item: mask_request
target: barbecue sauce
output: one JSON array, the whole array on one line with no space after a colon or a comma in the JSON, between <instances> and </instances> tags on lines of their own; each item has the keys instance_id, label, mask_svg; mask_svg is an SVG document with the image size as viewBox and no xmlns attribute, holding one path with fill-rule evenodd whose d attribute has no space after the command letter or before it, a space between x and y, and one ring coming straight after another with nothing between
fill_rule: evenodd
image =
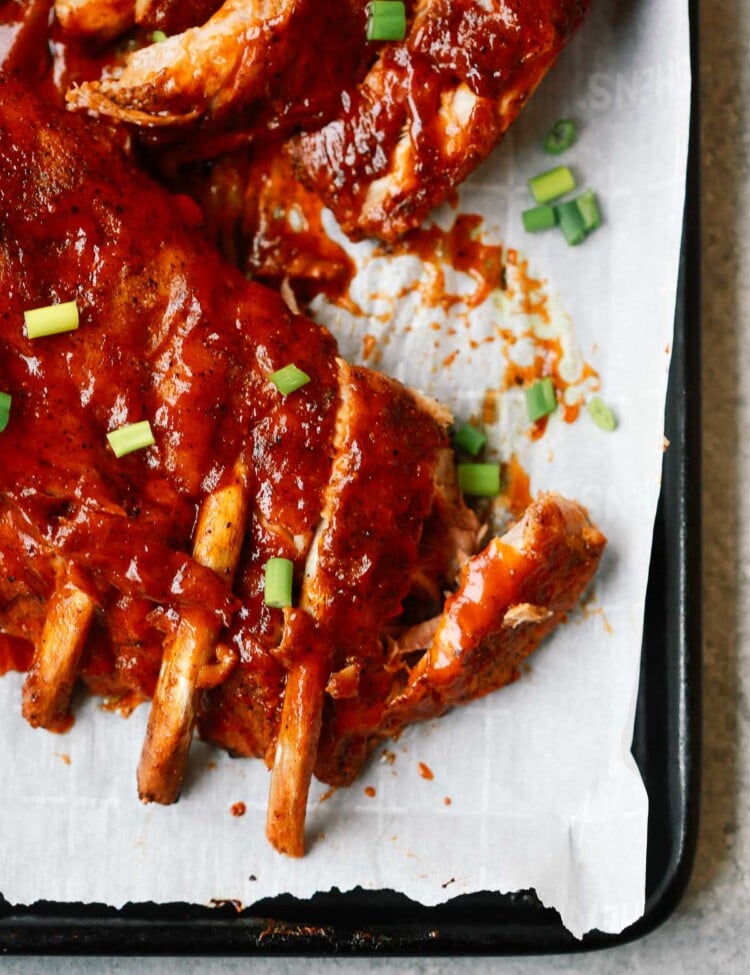
<instances>
[{"instance_id":1,"label":"barbecue sauce","mask_svg":"<svg viewBox=\"0 0 750 975\"><path fill-rule=\"evenodd\" d=\"M515 0L485 6L464 0L438 0L426 5L410 4L410 22L404 43L383 45L365 84L350 87L342 95L338 116L320 130L303 133L293 144L293 151L306 180L323 196L346 232L356 238L372 234L392 241L416 225L462 181L495 146L585 13L587 0L545 0L531 4Z\"/></svg>"},{"instance_id":2,"label":"barbecue sauce","mask_svg":"<svg viewBox=\"0 0 750 975\"><path fill-rule=\"evenodd\" d=\"M11 671L19 671L24 672L28 669L31 662L33 647L29 642L0 633L0 677Z\"/></svg>"},{"instance_id":3,"label":"barbecue sauce","mask_svg":"<svg viewBox=\"0 0 750 975\"><path fill-rule=\"evenodd\" d=\"M263 605L261 556L286 555L301 569L304 553L295 549L294 537L314 530L330 473L330 448L338 396L334 342L323 329L290 312L280 297L250 282L223 262L195 230L195 212L136 172L111 138L110 129L65 113L56 115L23 86L0 79L0 209L4 218L0 243L0 388L13 396L8 428L0 435L0 517L7 509L25 525L28 542L19 530L11 535L21 562L30 561L24 550L33 543L39 565L72 564L80 568L104 611L116 594L156 606L200 605L226 626L239 604L228 582L191 559L191 541L198 509L206 495L222 486L241 450L250 452L257 512L249 531L257 547L241 564L237 591L244 608L236 625L252 625L272 643L279 637L280 613ZM32 340L25 335L24 310L75 299L81 320L77 330ZM142 419L150 422L157 444L118 459L107 442L107 432ZM267 376L292 361L312 379L292 396L284 397ZM44 604L51 582L47 576L29 584ZM284 525L285 535L274 534L273 525Z\"/></svg>"}]
</instances>

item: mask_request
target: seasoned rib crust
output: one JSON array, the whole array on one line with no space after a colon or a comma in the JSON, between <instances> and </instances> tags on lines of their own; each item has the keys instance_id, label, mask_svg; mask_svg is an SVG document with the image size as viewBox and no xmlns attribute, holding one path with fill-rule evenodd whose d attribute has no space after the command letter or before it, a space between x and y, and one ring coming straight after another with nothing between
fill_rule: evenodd
<instances>
[{"instance_id":1,"label":"seasoned rib crust","mask_svg":"<svg viewBox=\"0 0 750 975\"><path fill-rule=\"evenodd\" d=\"M340 114L319 130L302 133L289 144L300 178L318 193L334 213L345 232L354 239L370 235L391 241L419 224L431 208L443 201L492 150L520 111L586 13L589 0L488 0L418 0L405 42L385 45L363 82L343 100Z\"/></svg>"},{"instance_id":2,"label":"seasoned rib crust","mask_svg":"<svg viewBox=\"0 0 750 975\"><path fill-rule=\"evenodd\" d=\"M115 37L132 26L135 14L135 0L55 0L54 5L55 16L66 31L72 36L92 37L99 41L104 41Z\"/></svg>"},{"instance_id":3,"label":"seasoned rib crust","mask_svg":"<svg viewBox=\"0 0 750 975\"><path fill-rule=\"evenodd\" d=\"M168 35L179 33L191 27L204 23L221 5L221 0L135 0L135 22L146 28L162 30Z\"/></svg>"}]
</instances>

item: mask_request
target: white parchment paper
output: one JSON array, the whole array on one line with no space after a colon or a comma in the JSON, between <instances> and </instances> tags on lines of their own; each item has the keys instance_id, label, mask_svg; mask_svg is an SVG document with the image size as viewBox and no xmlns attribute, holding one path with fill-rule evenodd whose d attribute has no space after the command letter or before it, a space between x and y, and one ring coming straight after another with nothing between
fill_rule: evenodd
<instances>
[{"instance_id":1,"label":"white parchment paper","mask_svg":"<svg viewBox=\"0 0 750 975\"><path fill-rule=\"evenodd\" d=\"M234 761L199 742L194 745L182 800L173 807L142 806L136 798L135 771L148 713L142 707L126 721L83 700L72 732L59 737L29 729L20 717L20 674L0 680L0 892L14 905L44 900L106 903L237 900L246 905L284 891L302 897L333 888L395 889L427 905L478 890L510 891L532 887L578 937L591 928L616 933L643 913L647 798L630 752L638 673L645 587L663 452L663 417L680 239L689 113L688 21L685 0L595 0L592 15L504 142L461 192L461 211L484 214L484 238L524 251L531 273L543 280L571 355L591 362L602 377L602 394L620 418L617 433L603 434L585 417L569 425L554 417L543 439L533 443L519 434L519 404L508 397L492 442L498 450L516 449L535 490L551 488L583 502L609 539L592 606L572 618L534 657L528 674L511 687L435 722L410 729L392 746L389 760L374 761L356 785L325 798L323 786L313 785L308 816L309 854L301 861L279 857L263 838L269 774L260 762ZM413 281L420 268L383 266L358 244L363 273L353 286L364 308L373 294L414 326L405 335L381 334L379 367L446 400L460 418L467 417L502 372L500 345L461 346L450 371L440 368L453 341L444 328L437 340L411 298L390 299L399 273ZM538 140L556 118L571 116L580 121L580 139L565 157L583 185L598 190L606 223L580 247L568 248L559 234L525 235L519 213L530 204L525 179L551 165ZM497 302L472 311L459 338L481 340L495 322L512 329L524 325L519 310ZM360 355L363 334L386 325L354 320L321 302L316 311L338 334L344 354ZM248 811L240 818L229 812L240 801ZM420 762L434 773L431 779L420 774ZM447 281L458 292L465 283Z\"/></svg>"}]
</instances>

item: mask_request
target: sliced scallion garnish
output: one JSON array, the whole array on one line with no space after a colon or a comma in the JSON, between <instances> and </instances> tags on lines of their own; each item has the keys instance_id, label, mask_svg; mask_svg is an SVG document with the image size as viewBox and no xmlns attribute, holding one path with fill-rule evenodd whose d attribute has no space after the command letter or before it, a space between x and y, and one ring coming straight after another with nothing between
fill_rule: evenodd
<instances>
[{"instance_id":1,"label":"sliced scallion garnish","mask_svg":"<svg viewBox=\"0 0 750 975\"><path fill-rule=\"evenodd\" d=\"M597 197L591 189L587 189L574 200L584 222L585 230L587 234L598 228L601 224L601 214L599 209Z\"/></svg>"},{"instance_id":2,"label":"sliced scallion garnish","mask_svg":"<svg viewBox=\"0 0 750 975\"><path fill-rule=\"evenodd\" d=\"M276 371L268 376L269 381L274 384L282 395L288 395L310 382L310 376L300 369L293 362Z\"/></svg>"},{"instance_id":3,"label":"sliced scallion garnish","mask_svg":"<svg viewBox=\"0 0 750 975\"><path fill-rule=\"evenodd\" d=\"M160 30L155 30L151 33L150 38L153 43L162 43L168 39L168 35L164 31Z\"/></svg>"},{"instance_id":4,"label":"sliced scallion garnish","mask_svg":"<svg viewBox=\"0 0 750 975\"><path fill-rule=\"evenodd\" d=\"M610 407L606 405L600 397L595 396L588 403L588 411L593 421L599 428L608 432L614 431L617 426L617 421L613 412Z\"/></svg>"},{"instance_id":5,"label":"sliced scallion garnish","mask_svg":"<svg viewBox=\"0 0 750 975\"><path fill-rule=\"evenodd\" d=\"M465 463L457 465L458 487L463 494L476 497L496 497L500 492L500 465L496 463Z\"/></svg>"},{"instance_id":6,"label":"sliced scallion garnish","mask_svg":"<svg viewBox=\"0 0 750 975\"><path fill-rule=\"evenodd\" d=\"M5 392L0 392L0 433L2 433L7 427L9 421L12 399L11 395Z\"/></svg>"},{"instance_id":7,"label":"sliced scallion garnish","mask_svg":"<svg viewBox=\"0 0 750 975\"><path fill-rule=\"evenodd\" d=\"M522 211L522 220L524 228L527 232L533 233L549 229L555 226L557 222L555 207L545 204Z\"/></svg>"},{"instance_id":8,"label":"sliced scallion garnish","mask_svg":"<svg viewBox=\"0 0 750 975\"><path fill-rule=\"evenodd\" d=\"M399 41L404 39L406 34L406 21L405 6L402 0L372 0L368 6L367 41Z\"/></svg>"},{"instance_id":9,"label":"sliced scallion garnish","mask_svg":"<svg viewBox=\"0 0 750 975\"><path fill-rule=\"evenodd\" d=\"M293 563L288 559L280 557L275 557L267 560L264 571L264 601L267 606L278 608L292 606Z\"/></svg>"},{"instance_id":10,"label":"sliced scallion garnish","mask_svg":"<svg viewBox=\"0 0 750 975\"><path fill-rule=\"evenodd\" d=\"M149 421L145 420L124 426L107 434L107 439L116 457L121 457L140 449L154 445L155 441Z\"/></svg>"},{"instance_id":11,"label":"sliced scallion garnish","mask_svg":"<svg viewBox=\"0 0 750 975\"><path fill-rule=\"evenodd\" d=\"M553 383L551 379L548 377L536 382L525 390L525 395L528 414L531 421L535 422L553 412L557 406L557 400Z\"/></svg>"},{"instance_id":12,"label":"sliced scallion garnish","mask_svg":"<svg viewBox=\"0 0 750 975\"><path fill-rule=\"evenodd\" d=\"M467 423L459 428L455 435L454 440L455 445L463 449L471 456L477 456L487 442L487 435L471 424Z\"/></svg>"},{"instance_id":13,"label":"sliced scallion garnish","mask_svg":"<svg viewBox=\"0 0 750 975\"><path fill-rule=\"evenodd\" d=\"M574 142L576 138L577 132L575 123L570 119L559 119L553 126L545 138L544 143L544 149L549 154L558 155L567 150Z\"/></svg>"},{"instance_id":14,"label":"sliced scallion garnish","mask_svg":"<svg viewBox=\"0 0 750 975\"><path fill-rule=\"evenodd\" d=\"M559 166L529 179L529 187L534 198L538 204L548 203L575 189L576 184L574 175L568 166Z\"/></svg>"},{"instance_id":15,"label":"sliced scallion garnish","mask_svg":"<svg viewBox=\"0 0 750 975\"><path fill-rule=\"evenodd\" d=\"M575 200L559 204L555 207L557 215L558 224L568 244L572 246L578 245L585 239L587 232L584 218Z\"/></svg>"},{"instance_id":16,"label":"sliced scallion garnish","mask_svg":"<svg viewBox=\"0 0 750 975\"><path fill-rule=\"evenodd\" d=\"M79 318L77 306L77 302L73 300L25 311L24 316L27 338L34 339L75 330L79 327Z\"/></svg>"}]
</instances>

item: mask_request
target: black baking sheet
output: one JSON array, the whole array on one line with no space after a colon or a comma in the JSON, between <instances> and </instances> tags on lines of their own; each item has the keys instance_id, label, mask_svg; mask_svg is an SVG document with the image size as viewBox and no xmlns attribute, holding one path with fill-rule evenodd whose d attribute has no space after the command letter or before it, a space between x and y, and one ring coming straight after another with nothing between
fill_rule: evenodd
<instances>
[{"instance_id":1,"label":"black baking sheet","mask_svg":"<svg viewBox=\"0 0 750 975\"><path fill-rule=\"evenodd\" d=\"M649 804L645 916L618 936L592 932L578 942L562 925L556 911L542 907L532 890L508 894L488 892L462 896L435 907L425 907L390 891L329 892L304 901L285 896L261 901L239 913L231 903L210 908L185 905L130 905L118 910L99 905L38 903L29 907L12 906L0 896L0 953L181 954L450 954L463 953L512 954L572 951L611 946L642 936L666 919L679 901L689 878L697 836L700 766L701 649L700 492L700 381L699 220L697 119L695 94L688 185L671 370L666 412L666 436L671 444L665 455L662 492L656 518L646 606L643 648L633 750L648 792ZM691 2L694 88L697 92L696 4Z\"/></svg>"}]
</instances>

